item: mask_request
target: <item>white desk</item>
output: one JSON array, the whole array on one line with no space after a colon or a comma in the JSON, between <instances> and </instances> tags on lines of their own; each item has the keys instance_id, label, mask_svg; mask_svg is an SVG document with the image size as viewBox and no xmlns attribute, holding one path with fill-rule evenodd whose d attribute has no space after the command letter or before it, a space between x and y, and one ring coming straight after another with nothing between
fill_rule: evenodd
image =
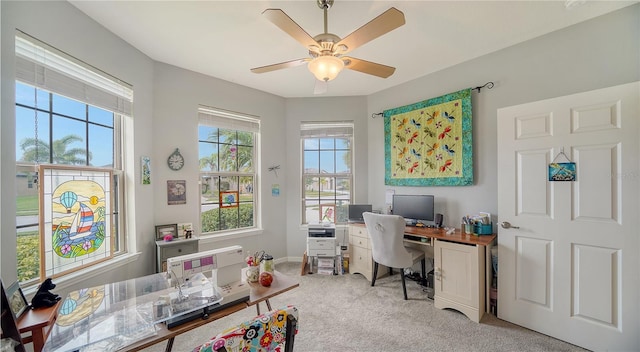
<instances>
[{"instance_id":1,"label":"white desk","mask_svg":"<svg viewBox=\"0 0 640 352\"><path fill-rule=\"evenodd\" d=\"M415 240L405 239L405 243L433 247L434 265L434 306L441 309L452 308L461 312L475 322L479 322L489 305L489 293L492 268L490 250L495 243L496 235L486 235L478 236L462 233L458 230L449 236L444 229L406 226L405 235L414 236ZM365 224L350 224L349 229L351 252L350 273L361 273L371 282L373 264L367 230ZM379 276L386 271L378 269Z\"/></svg>"}]
</instances>

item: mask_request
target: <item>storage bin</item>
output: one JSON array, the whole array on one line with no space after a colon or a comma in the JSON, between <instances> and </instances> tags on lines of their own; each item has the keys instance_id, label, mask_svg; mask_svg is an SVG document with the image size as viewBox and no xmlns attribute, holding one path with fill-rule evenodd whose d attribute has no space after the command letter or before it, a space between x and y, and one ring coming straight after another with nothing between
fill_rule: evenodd
<instances>
[{"instance_id":1,"label":"storage bin","mask_svg":"<svg viewBox=\"0 0 640 352\"><path fill-rule=\"evenodd\" d=\"M474 227L474 231L473 231L475 235L491 235L493 232L492 228L492 224L475 224Z\"/></svg>"}]
</instances>

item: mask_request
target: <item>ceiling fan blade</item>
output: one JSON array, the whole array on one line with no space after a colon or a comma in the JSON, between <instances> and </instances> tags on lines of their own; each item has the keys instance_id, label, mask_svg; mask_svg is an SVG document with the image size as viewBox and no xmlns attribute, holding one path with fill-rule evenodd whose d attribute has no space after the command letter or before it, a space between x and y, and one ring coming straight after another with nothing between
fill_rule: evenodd
<instances>
[{"instance_id":1,"label":"ceiling fan blade","mask_svg":"<svg viewBox=\"0 0 640 352\"><path fill-rule=\"evenodd\" d=\"M362 45L387 33L405 24L404 14L400 11L393 7L388 10L353 32L337 43L335 47L339 48L341 55L342 54L349 52Z\"/></svg>"},{"instance_id":2,"label":"ceiling fan blade","mask_svg":"<svg viewBox=\"0 0 640 352\"><path fill-rule=\"evenodd\" d=\"M308 49L318 53L322 46L316 41L303 29L284 12L280 9L267 9L262 13L266 18L282 30L288 34Z\"/></svg>"},{"instance_id":3,"label":"ceiling fan blade","mask_svg":"<svg viewBox=\"0 0 640 352\"><path fill-rule=\"evenodd\" d=\"M327 92L328 88L328 83L327 81L323 81L316 79L315 82L314 90L314 94L318 95L319 94L323 94Z\"/></svg>"},{"instance_id":4,"label":"ceiling fan blade","mask_svg":"<svg viewBox=\"0 0 640 352\"><path fill-rule=\"evenodd\" d=\"M308 58L304 58L302 59L298 59L279 63L260 67L252 68L250 72L257 73L262 73L269 72L281 69L289 68L299 66L304 64L311 60Z\"/></svg>"},{"instance_id":5,"label":"ceiling fan blade","mask_svg":"<svg viewBox=\"0 0 640 352\"><path fill-rule=\"evenodd\" d=\"M384 78L391 76L395 71L394 67L384 65L360 59L349 57L343 57L341 58L345 63L345 68L356 71Z\"/></svg>"}]
</instances>

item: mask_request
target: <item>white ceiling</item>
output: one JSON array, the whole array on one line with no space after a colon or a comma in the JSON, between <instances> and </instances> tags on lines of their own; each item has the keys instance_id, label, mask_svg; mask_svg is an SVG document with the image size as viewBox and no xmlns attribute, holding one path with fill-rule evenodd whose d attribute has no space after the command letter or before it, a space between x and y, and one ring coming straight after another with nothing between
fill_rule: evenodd
<instances>
[{"instance_id":1,"label":"white ceiling","mask_svg":"<svg viewBox=\"0 0 640 352\"><path fill-rule=\"evenodd\" d=\"M313 0L277 1L101 1L71 0L74 6L154 60L197 72L284 97L313 97L315 79L305 65L261 74L250 73L251 68L307 57L308 53L304 47L261 15L266 8L280 8L312 36L323 33L323 13ZM329 82L328 91L322 96L349 96L368 95L492 52L630 5L639 1L611 1L575 0L579 5L567 8L564 1L369 1L336 0L328 15L328 31L343 38L392 6L405 13L406 24L352 51L350 56L396 67L395 74L385 79L345 69L335 80Z\"/></svg>"}]
</instances>

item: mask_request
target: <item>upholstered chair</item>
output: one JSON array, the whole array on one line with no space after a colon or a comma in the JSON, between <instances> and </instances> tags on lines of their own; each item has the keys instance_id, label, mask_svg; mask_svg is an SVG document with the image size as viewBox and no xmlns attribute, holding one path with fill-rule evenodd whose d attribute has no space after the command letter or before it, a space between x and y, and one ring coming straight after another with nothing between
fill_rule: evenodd
<instances>
[{"instance_id":1,"label":"upholstered chair","mask_svg":"<svg viewBox=\"0 0 640 352\"><path fill-rule=\"evenodd\" d=\"M379 264L392 268L396 268L400 269L401 278L404 295L404 299L407 300L407 296L404 269L412 267L419 259L421 262L422 278L425 278L425 253L417 249L404 246L404 237L405 221L401 216L395 215L387 215L365 212L363 215L367 230L371 240L372 256L374 263L374 271L371 286L375 285Z\"/></svg>"},{"instance_id":2,"label":"upholstered chair","mask_svg":"<svg viewBox=\"0 0 640 352\"><path fill-rule=\"evenodd\" d=\"M270 311L224 331L209 340L205 343L195 348L192 352L240 352L245 351L256 352L260 351L269 352L293 352L294 340L298 327L298 311L295 306L289 305L284 307Z\"/></svg>"}]
</instances>

